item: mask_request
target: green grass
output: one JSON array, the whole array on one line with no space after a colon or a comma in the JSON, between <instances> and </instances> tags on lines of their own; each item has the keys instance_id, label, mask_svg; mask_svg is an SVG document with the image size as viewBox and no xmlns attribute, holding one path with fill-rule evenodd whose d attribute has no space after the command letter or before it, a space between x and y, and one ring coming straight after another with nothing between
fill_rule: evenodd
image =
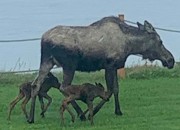
<instances>
[{"instance_id":1,"label":"green grass","mask_svg":"<svg viewBox=\"0 0 180 130\"><path fill-rule=\"evenodd\" d=\"M119 80L120 88L120 94L121 108L123 112L123 116L116 116L114 113L114 98L112 97L109 102L106 103L98 114L94 117L94 121L95 125L91 126L89 121L81 122L77 117L75 123L71 123L69 114L66 111L65 116L65 127L60 126L59 110L60 104L63 98L62 94L61 94L55 89L51 89L49 93L53 98L53 102L46 113L46 116L43 120L40 116L40 106L38 100L36 104L35 123L30 125L26 121L24 116L22 112L20 103L18 103L12 113L11 117L11 121L7 121L8 106L11 100L14 99L18 92L18 85L26 81L34 79L36 74L30 75L31 74L19 75L0 75L0 95L1 99L0 104L0 130L42 130L57 130L61 129L66 130L104 130L108 129L119 130L180 130L180 79L179 74L177 68L172 70L162 69L152 69L148 70L148 69L141 69L137 71L139 72L129 69L127 70L128 74L126 80ZM72 84L80 84L84 82L100 82L105 86L104 74L103 70L102 72L90 73L76 73L75 78ZM85 104L78 102L82 108L86 108ZM61 82L62 74L56 74ZM96 98L95 103L96 105L100 100ZM29 111L30 104L28 104L27 108Z\"/></svg>"}]
</instances>

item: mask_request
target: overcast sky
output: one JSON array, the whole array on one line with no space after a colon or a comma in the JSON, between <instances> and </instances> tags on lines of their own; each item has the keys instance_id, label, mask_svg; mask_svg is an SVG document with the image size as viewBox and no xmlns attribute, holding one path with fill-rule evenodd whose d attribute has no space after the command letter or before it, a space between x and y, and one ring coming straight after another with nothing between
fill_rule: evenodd
<instances>
[{"instance_id":1,"label":"overcast sky","mask_svg":"<svg viewBox=\"0 0 180 130\"><path fill-rule=\"evenodd\" d=\"M60 24L65 25L88 25L95 21L100 19L103 17L112 15L116 16L119 14L124 14L126 19L134 22L138 21L142 23L147 19L153 26L163 28L169 29L180 30L180 10L179 6L180 4L180 0L150 0L152 1L138 0L134 1L116 0L51 0L53 1L45 0L33 0L29 1L21 0L0 0L0 40L21 39L41 37L42 34L50 28ZM40 41L31 41L33 42L9 43L0 43L0 71L8 70L13 69L17 70L30 69L38 69L40 60ZM165 32L157 30L161 37L167 49L169 49L175 57L176 61L180 61L180 57L179 53L180 47L180 33ZM133 61L134 57L132 58L128 58L127 65L131 65L132 63L137 62L137 60Z\"/></svg>"}]
</instances>

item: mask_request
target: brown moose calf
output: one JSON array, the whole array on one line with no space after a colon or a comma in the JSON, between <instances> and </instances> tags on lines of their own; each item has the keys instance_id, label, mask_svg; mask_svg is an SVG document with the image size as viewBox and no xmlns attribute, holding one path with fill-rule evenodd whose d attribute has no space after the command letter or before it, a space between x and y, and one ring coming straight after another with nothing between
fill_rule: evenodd
<instances>
[{"instance_id":1,"label":"brown moose calf","mask_svg":"<svg viewBox=\"0 0 180 130\"><path fill-rule=\"evenodd\" d=\"M76 100L80 100L87 104L89 112L91 125L93 125L93 102L94 98L99 97L103 99L104 100L108 100L108 93L104 91L104 89L103 85L99 83L95 85L88 83L84 83L86 84L78 85L71 85L64 88L60 88L60 91L64 94L66 98L63 101L60 109L60 113L61 117L62 125L64 125L64 119L63 114L65 110L65 109L70 113L72 120L73 123L75 119L75 117L74 115L68 107L68 105L71 101Z\"/></svg>"},{"instance_id":2,"label":"brown moose calf","mask_svg":"<svg viewBox=\"0 0 180 130\"><path fill-rule=\"evenodd\" d=\"M51 103L52 101L52 99L47 93L51 87L53 87L59 89L60 83L59 83L57 78L51 73L48 73L48 74L43 83L41 86L41 88L39 92L38 93L39 100L41 105L41 111L42 109L41 116L44 117L44 114ZM31 97L31 87L32 89L31 83L33 82L29 82L25 83L22 83L24 84L20 85L19 89L19 93L17 97L10 103L10 107L8 116L8 120L10 120L10 118L11 112L17 103L25 97L25 98L22 103L21 106L23 112L24 112L26 119L28 119L28 115L26 111L26 105L30 99ZM47 105L45 107L44 103L43 98L46 98L48 101Z\"/></svg>"}]
</instances>

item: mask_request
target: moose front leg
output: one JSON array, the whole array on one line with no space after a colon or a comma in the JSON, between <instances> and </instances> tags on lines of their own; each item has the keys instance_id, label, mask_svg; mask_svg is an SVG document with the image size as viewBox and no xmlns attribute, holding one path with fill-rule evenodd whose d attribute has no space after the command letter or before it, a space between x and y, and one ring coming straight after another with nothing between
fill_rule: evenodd
<instances>
[{"instance_id":1,"label":"moose front leg","mask_svg":"<svg viewBox=\"0 0 180 130\"><path fill-rule=\"evenodd\" d=\"M109 92L108 95L109 93L108 97L109 99L112 95L112 93L114 93L115 103L115 114L118 115L122 115L122 113L120 109L119 99L118 96L119 92L118 83L117 74L117 70L115 69L106 69L105 72L105 78L106 80L107 88ZM98 112L105 103L107 101L103 100L94 108L93 115L94 115Z\"/></svg>"},{"instance_id":2,"label":"moose front leg","mask_svg":"<svg viewBox=\"0 0 180 130\"><path fill-rule=\"evenodd\" d=\"M120 109L119 96L119 90L118 81L117 74L117 70L115 70L113 76L114 74L113 85L113 90L115 102L115 114L118 115L122 115L122 113Z\"/></svg>"},{"instance_id":3,"label":"moose front leg","mask_svg":"<svg viewBox=\"0 0 180 130\"><path fill-rule=\"evenodd\" d=\"M63 89L63 88L71 84L72 81L74 76L75 70L71 68L72 69L67 68L63 68L63 81L60 89L64 90ZM83 112L79 106L75 101L71 101L71 103L76 112L77 112L78 116L80 115L80 119L82 120L86 120L86 118L84 114L83 116Z\"/></svg>"},{"instance_id":4,"label":"moose front leg","mask_svg":"<svg viewBox=\"0 0 180 130\"><path fill-rule=\"evenodd\" d=\"M108 96L108 100L112 95L113 91L113 87L114 75L114 71L111 69L105 69L105 77L108 93L109 91ZM94 108L93 113L94 116L101 108L106 102L107 101L103 100Z\"/></svg>"}]
</instances>

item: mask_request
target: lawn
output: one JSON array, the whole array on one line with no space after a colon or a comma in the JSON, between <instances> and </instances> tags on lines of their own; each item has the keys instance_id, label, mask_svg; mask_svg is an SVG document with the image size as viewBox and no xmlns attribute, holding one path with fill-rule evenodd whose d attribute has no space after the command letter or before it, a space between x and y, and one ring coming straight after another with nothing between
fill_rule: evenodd
<instances>
[{"instance_id":1,"label":"lawn","mask_svg":"<svg viewBox=\"0 0 180 130\"><path fill-rule=\"evenodd\" d=\"M119 130L180 130L180 79L177 75L177 70L170 70L170 76L166 76L164 72L159 77L153 73L158 73L159 69L153 71L149 74L154 76L153 77L148 75L138 76L129 72L128 78L123 80L119 80L120 88L120 94L121 108L123 112L123 116L116 116L114 113L114 98L112 97L109 102L106 103L98 114L94 117L94 121L95 125L91 126L89 121L81 122L77 117L75 123L71 123L70 115L66 111L65 116L65 125L63 128L60 124L59 109L63 96L55 89L51 89L48 94L53 97L53 101L47 112L45 114L45 118L40 118L40 106L38 100L36 104L35 123L33 124L28 124L21 110L21 103L18 103L12 113L11 117L11 121L7 121L8 108L10 101L14 99L18 93L18 85L23 82L28 81L34 79L36 74L0 74L0 95L1 99L0 106L0 130L28 130L32 129L43 130L60 130L58 129L69 130L104 130L108 129ZM104 73L102 70L102 72L90 73L76 73L73 84L80 84L86 82L100 82L105 86ZM78 103L84 110L86 107L84 104L78 101ZM62 74L56 74L61 82ZM96 99L94 104L96 105L100 100ZM27 108L29 112L30 103L28 104ZM146 69L145 74L149 73Z\"/></svg>"}]
</instances>

